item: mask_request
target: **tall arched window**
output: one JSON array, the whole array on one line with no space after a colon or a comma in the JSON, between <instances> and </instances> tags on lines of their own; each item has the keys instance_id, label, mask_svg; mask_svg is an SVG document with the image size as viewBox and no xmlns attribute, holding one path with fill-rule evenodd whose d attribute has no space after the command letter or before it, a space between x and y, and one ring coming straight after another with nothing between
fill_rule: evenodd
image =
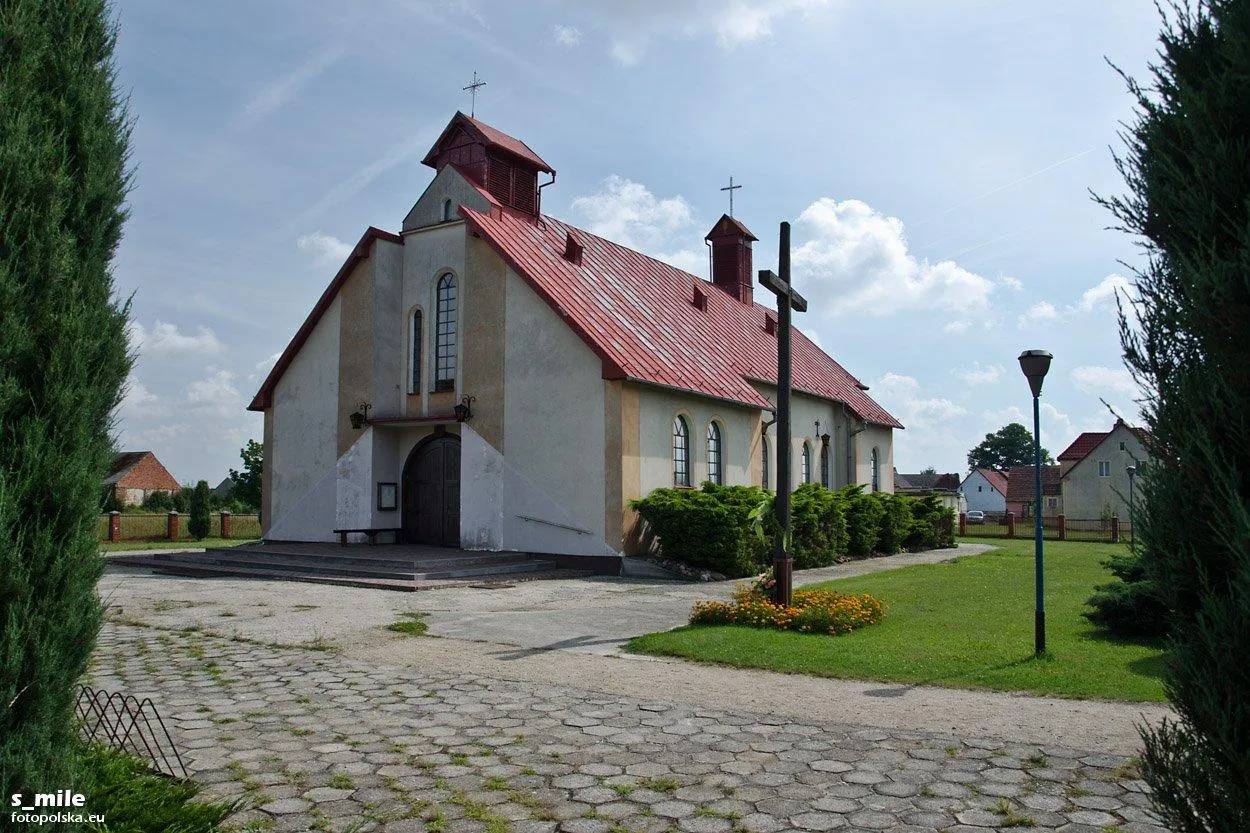
<instances>
[{"instance_id":1,"label":"tall arched window","mask_svg":"<svg viewBox=\"0 0 1250 833\"><path fill-rule=\"evenodd\" d=\"M689 431L686 420L680 415L675 418L673 425L673 472L674 486L690 486Z\"/></svg>"},{"instance_id":2,"label":"tall arched window","mask_svg":"<svg viewBox=\"0 0 1250 833\"><path fill-rule=\"evenodd\" d=\"M872 491L876 492L880 491L880 478L879 455L878 449L875 446L872 451L871 460L871 464L872 468L871 473L872 480L871 481Z\"/></svg>"},{"instance_id":3,"label":"tall arched window","mask_svg":"<svg viewBox=\"0 0 1250 833\"><path fill-rule=\"evenodd\" d=\"M435 354L435 391L453 390L456 371L457 301L457 290L455 277L448 272L440 277L437 287L437 308Z\"/></svg>"},{"instance_id":4,"label":"tall arched window","mask_svg":"<svg viewBox=\"0 0 1250 833\"><path fill-rule=\"evenodd\" d=\"M811 482L811 447L809 443L804 440L801 459L801 482L805 484Z\"/></svg>"},{"instance_id":5,"label":"tall arched window","mask_svg":"<svg viewBox=\"0 0 1250 833\"><path fill-rule=\"evenodd\" d=\"M409 393L420 393L423 335L423 312L418 309L413 312L410 324L410 358L411 364Z\"/></svg>"},{"instance_id":6,"label":"tall arched window","mask_svg":"<svg viewBox=\"0 0 1250 833\"><path fill-rule=\"evenodd\" d=\"M768 442L766 438L762 436L761 441L761 484L763 488L769 488L769 461Z\"/></svg>"},{"instance_id":7,"label":"tall arched window","mask_svg":"<svg viewBox=\"0 0 1250 833\"><path fill-rule=\"evenodd\" d=\"M831 488L830 471L830 451L828 439L822 439L820 455L820 483L826 488Z\"/></svg>"},{"instance_id":8,"label":"tall arched window","mask_svg":"<svg viewBox=\"0 0 1250 833\"><path fill-rule=\"evenodd\" d=\"M706 438L707 444L708 480L719 485L723 483L722 439L719 425L714 421L709 423Z\"/></svg>"}]
</instances>

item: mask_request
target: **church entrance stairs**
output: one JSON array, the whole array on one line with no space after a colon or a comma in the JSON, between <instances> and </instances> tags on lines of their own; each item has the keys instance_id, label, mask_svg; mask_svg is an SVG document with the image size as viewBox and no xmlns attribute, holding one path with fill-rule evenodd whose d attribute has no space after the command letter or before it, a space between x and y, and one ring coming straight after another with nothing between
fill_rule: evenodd
<instances>
[{"instance_id":1,"label":"church entrance stairs","mask_svg":"<svg viewBox=\"0 0 1250 833\"><path fill-rule=\"evenodd\" d=\"M347 545L296 542L259 544L194 552L140 554L110 557L109 562L149 568L160 574L211 577L234 576L411 591L458 584L492 583L548 578L581 577L603 571L590 566L581 568L570 560L525 553L473 551L421 545Z\"/></svg>"}]
</instances>

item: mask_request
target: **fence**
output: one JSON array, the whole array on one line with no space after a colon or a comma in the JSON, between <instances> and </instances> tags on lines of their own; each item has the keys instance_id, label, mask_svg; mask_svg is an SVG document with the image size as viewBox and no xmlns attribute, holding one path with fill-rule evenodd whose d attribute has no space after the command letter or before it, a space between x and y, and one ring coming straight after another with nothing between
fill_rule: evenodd
<instances>
[{"instance_id":1,"label":"fence","mask_svg":"<svg viewBox=\"0 0 1250 833\"><path fill-rule=\"evenodd\" d=\"M98 540L110 542L131 541L193 541L188 529L189 516L184 513L142 513L112 512L100 516L97 527ZM245 541L261 538L261 527L259 514L236 514L222 512L211 515L209 536Z\"/></svg>"},{"instance_id":2,"label":"fence","mask_svg":"<svg viewBox=\"0 0 1250 833\"><path fill-rule=\"evenodd\" d=\"M1070 519L1063 515L1043 517L1043 538L1049 540L1085 541L1094 542L1119 543L1132 537L1132 525L1117 518L1103 519ZM1031 517L1016 517L1011 513L1000 515L986 515L984 524L968 522L967 515L962 512L959 516L959 536L964 537L1007 538L1033 538L1035 519Z\"/></svg>"}]
</instances>

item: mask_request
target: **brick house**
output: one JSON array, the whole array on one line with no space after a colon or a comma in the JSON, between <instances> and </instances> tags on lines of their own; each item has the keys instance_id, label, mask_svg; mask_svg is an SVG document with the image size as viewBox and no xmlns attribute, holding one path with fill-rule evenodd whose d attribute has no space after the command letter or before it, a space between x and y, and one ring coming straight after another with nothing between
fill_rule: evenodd
<instances>
[{"instance_id":1,"label":"brick house","mask_svg":"<svg viewBox=\"0 0 1250 833\"><path fill-rule=\"evenodd\" d=\"M170 493L179 491L182 487L151 451L133 451L119 453L111 465L109 473L102 483L106 498L112 496L121 505L139 505L151 494L158 491Z\"/></svg>"},{"instance_id":2,"label":"brick house","mask_svg":"<svg viewBox=\"0 0 1250 833\"><path fill-rule=\"evenodd\" d=\"M1032 517L1032 507L1035 497L1034 467L1029 465L1011 467L1007 474L1007 484L1006 509L1018 518ZM1043 518L1054 517L1064 513L1061 479L1061 467L1057 465L1042 466Z\"/></svg>"}]
</instances>

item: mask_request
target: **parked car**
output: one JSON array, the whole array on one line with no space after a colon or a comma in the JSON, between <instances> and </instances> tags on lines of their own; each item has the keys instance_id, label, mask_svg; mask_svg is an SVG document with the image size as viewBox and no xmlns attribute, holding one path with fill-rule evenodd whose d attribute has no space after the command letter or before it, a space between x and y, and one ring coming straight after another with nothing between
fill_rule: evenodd
<instances>
[{"instance_id":1,"label":"parked car","mask_svg":"<svg viewBox=\"0 0 1250 833\"><path fill-rule=\"evenodd\" d=\"M984 524L986 520L984 511L980 510L971 510L966 513L966 522L969 524Z\"/></svg>"}]
</instances>

